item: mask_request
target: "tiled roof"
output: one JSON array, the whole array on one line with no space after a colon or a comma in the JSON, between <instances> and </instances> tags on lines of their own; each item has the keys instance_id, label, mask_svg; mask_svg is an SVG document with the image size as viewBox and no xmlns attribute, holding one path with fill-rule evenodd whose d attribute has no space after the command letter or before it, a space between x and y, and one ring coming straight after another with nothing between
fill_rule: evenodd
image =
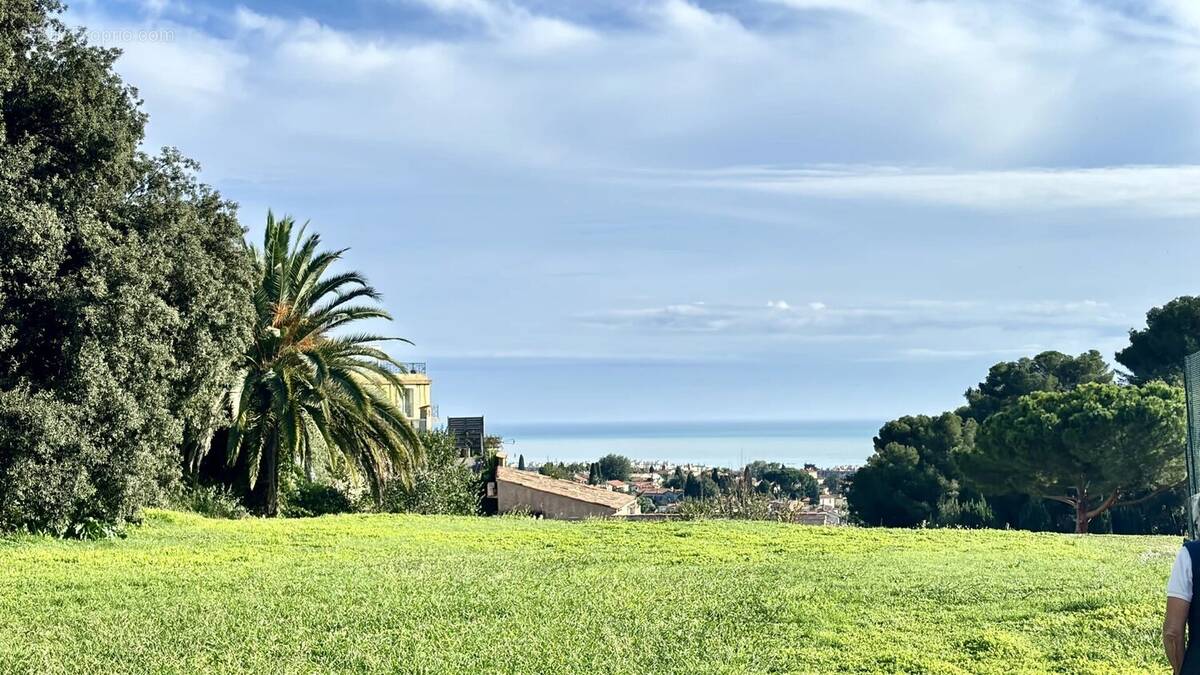
<instances>
[{"instance_id":1,"label":"tiled roof","mask_svg":"<svg viewBox=\"0 0 1200 675\"><path fill-rule=\"evenodd\" d=\"M576 500L603 505L616 509L621 509L636 501L636 497L625 493L611 491L603 488L580 484L570 481L552 478L535 472L521 471L505 466L499 466L497 470L497 480L507 482L538 491L549 493Z\"/></svg>"}]
</instances>

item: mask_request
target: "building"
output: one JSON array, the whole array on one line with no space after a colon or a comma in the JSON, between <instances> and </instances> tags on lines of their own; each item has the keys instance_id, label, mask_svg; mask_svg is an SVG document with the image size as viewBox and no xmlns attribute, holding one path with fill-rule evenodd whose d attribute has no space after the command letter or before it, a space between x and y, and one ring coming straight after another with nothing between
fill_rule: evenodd
<instances>
[{"instance_id":1,"label":"building","mask_svg":"<svg viewBox=\"0 0 1200 675\"><path fill-rule=\"evenodd\" d=\"M820 470L819 477L822 481L831 476L841 479L845 479L852 475L857 471L859 467L855 465L841 465Z\"/></svg>"},{"instance_id":2,"label":"building","mask_svg":"<svg viewBox=\"0 0 1200 675\"><path fill-rule=\"evenodd\" d=\"M561 519L581 519L591 517L621 516L639 514L640 510L635 496L610 490L606 487L583 485L570 481L556 479L533 472L520 471L504 465L502 456L496 468L494 488L498 512L525 511L548 518Z\"/></svg>"},{"instance_id":3,"label":"building","mask_svg":"<svg viewBox=\"0 0 1200 675\"><path fill-rule=\"evenodd\" d=\"M649 499L657 508L661 509L669 505L674 504L682 500L682 491L655 486L639 491L639 496L643 496Z\"/></svg>"},{"instance_id":4,"label":"building","mask_svg":"<svg viewBox=\"0 0 1200 675\"><path fill-rule=\"evenodd\" d=\"M842 520L839 514L831 511L804 511L794 515L793 521L799 524L807 525L830 526L837 526L842 524Z\"/></svg>"},{"instance_id":5,"label":"building","mask_svg":"<svg viewBox=\"0 0 1200 675\"><path fill-rule=\"evenodd\" d=\"M486 443L485 419L481 416L475 417L450 417L447 421L447 431L453 438L456 446L463 457L483 457L485 453Z\"/></svg>"},{"instance_id":6,"label":"building","mask_svg":"<svg viewBox=\"0 0 1200 675\"><path fill-rule=\"evenodd\" d=\"M624 492L628 492L628 485L625 481L615 480L609 480L605 482L609 490Z\"/></svg>"},{"instance_id":7,"label":"building","mask_svg":"<svg viewBox=\"0 0 1200 675\"><path fill-rule=\"evenodd\" d=\"M399 368L390 368L399 382L399 387L380 377L376 378L376 384L383 389L388 400L399 409L415 430L422 431L432 431L437 424L437 407L432 403L431 390L431 380L427 375L425 362L401 363Z\"/></svg>"}]
</instances>

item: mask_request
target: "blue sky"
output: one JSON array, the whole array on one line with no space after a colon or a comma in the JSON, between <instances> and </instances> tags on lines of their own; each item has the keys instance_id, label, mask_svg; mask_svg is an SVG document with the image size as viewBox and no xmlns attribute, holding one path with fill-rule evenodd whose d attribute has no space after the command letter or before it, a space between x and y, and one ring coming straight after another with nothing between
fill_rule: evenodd
<instances>
[{"instance_id":1,"label":"blue sky","mask_svg":"<svg viewBox=\"0 0 1200 675\"><path fill-rule=\"evenodd\" d=\"M1196 256L1200 249L1200 4L1184 0L1142 2L871 0L636 1L351 0L347 2L103 2L72 2L69 21L88 26L94 41L124 49L118 69L139 91L151 116L148 146L175 145L204 165L203 178L240 204L243 223L257 235L268 208L310 220L332 246L350 246L350 261L374 280L398 320L386 329L418 344L394 350L399 359L428 361L442 415L482 414L499 421L887 418L954 407L992 363L1046 350L1114 352L1151 306L1197 291Z\"/></svg>"}]
</instances>

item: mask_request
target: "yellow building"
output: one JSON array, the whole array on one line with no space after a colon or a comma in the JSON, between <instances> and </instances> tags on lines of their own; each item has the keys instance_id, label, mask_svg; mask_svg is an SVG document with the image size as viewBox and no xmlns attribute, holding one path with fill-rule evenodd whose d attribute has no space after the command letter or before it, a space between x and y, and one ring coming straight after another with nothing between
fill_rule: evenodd
<instances>
[{"instance_id":1,"label":"yellow building","mask_svg":"<svg viewBox=\"0 0 1200 675\"><path fill-rule=\"evenodd\" d=\"M425 362L401 363L402 369L396 370L396 376L402 386L397 387L387 381L379 384L386 389L386 394L390 401L400 409L415 430L422 431L432 430L437 425L437 407L432 403L431 390L431 380L427 375Z\"/></svg>"}]
</instances>

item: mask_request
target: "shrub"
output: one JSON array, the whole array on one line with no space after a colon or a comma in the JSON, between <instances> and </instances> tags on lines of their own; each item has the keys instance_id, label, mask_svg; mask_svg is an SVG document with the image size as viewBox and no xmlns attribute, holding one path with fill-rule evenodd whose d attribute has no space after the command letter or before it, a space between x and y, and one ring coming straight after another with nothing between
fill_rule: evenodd
<instances>
[{"instance_id":1,"label":"shrub","mask_svg":"<svg viewBox=\"0 0 1200 675\"><path fill-rule=\"evenodd\" d=\"M461 515L478 515L482 490L481 477L474 467L474 461L462 459L452 436L442 431L422 433L422 440L426 454L426 463L415 472L411 485L396 480L388 484L383 491L382 507L384 511L426 514Z\"/></svg>"},{"instance_id":2,"label":"shrub","mask_svg":"<svg viewBox=\"0 0 1200 675\"><path fill-rule=\"evenodd\" d=\"M237 494L227 486L218 485L208 486L197 485L183 488L168 501L168 505L173 508L192 512L212 518L231 519L238 519L246 517L248 513Z\"/></svg>"},{"instance_id":3,"label":"shrub","mask_svg":"<svg viewBox=\"0 0 1200 675\"><path fill-rule=\"evenodd\" d=\"M337 487L314 481L310 481L301 476L294 476L281 485L280 500L280 514L286 517L300 518L351 512L354 508L353 502L345 492Z\"/></svg>"},{"instance_id":4,"label":"shrub","mask_svg":"<svg viewBox=\"0 0 1200 675\"><path fill-rule=\"evenodd\" d=\"M956 527L976 529L993 527L996 520L990 505L982 497L964 501L952 497L942 498L938 505L938 513L934 524L940 527Z\"/></svg>"},{"instance_id":5,"label":"shrub","mask_svg":"<svg viewBox=\"0 0 1200 675\"><path fill-rule=\"evenodd\" d=\"M790 520L790 511L785 514L782 509L772 509L770 497L760 494L742 490L738 490L733 492L710 499L685 499L679 506L678 512L683 518L692 519L718 518L742 520Z\"/></svg>"}]
</instances>

